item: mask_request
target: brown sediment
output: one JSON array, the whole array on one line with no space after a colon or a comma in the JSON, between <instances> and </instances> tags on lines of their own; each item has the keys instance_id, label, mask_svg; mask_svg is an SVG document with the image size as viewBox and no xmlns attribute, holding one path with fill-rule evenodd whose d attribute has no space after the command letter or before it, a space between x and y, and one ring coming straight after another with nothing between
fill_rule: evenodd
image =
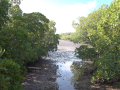
<instances>
[{"instance_id":1,"label":"brown sediment","mask_svg":"<svg viewBox=\"0 0 120 90\"><path fill-rule=\"evenodd\" d=\"M49 60L50 61L46 60L41 60L43 61L40 61L36 64L34 66L28 67L29 71L26 77L25 78L25 82L20 85L26 90L41 90L45 88L49 88L52 87L56 88L58 87L57 83L54 82L57 77L61 77L57 75L56 75L55 71L56 71L58 67L57 66L52 64L53 63L55 63L53 61ZM50 80L51 79L53 80Z\"/></svg>"}]
</instances>

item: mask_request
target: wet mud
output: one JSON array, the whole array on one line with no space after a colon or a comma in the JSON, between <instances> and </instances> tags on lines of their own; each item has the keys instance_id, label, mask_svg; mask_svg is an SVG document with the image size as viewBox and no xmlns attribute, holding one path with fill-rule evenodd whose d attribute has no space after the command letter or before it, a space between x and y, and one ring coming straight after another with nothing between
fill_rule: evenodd
<instances>
[{"instance_id":1,"label":"wet mud","mask_svg":"<svg viewBox=\"0 0 120 90\"><path fill-rule=\"evenodd\" d=\"M86 63L87 62L83 61L75 56L75 52L74 51L76 47L78 47L84 44L75 44L69 41L61 40L60 41L58 46L58 50L54 52L49 52L47 57L42 57L43 60L38 61L36 65L28 67L29 71L26 77L25 78L25 82L20 85L26 90L120 90L120 88L118 88L116 89L111 86L105 85L95 84L91 83L91 79L92 75L83 75L82 76L80 67Z\"/></svg>"}]
</instances>

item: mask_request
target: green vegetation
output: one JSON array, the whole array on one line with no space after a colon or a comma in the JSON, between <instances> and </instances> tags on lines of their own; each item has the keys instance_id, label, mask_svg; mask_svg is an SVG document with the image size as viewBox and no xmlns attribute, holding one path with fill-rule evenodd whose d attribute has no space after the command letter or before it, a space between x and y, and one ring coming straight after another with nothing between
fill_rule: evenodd
<instances>
[{"instance_id":1,"label":"green vegetation","mask_svg":"<svg viewBox=\"0 0 120 90\"><path fill-rule=\"evenodd\" d=\"M119 29L120 23L120 0L113 0L110 5L111 6L106 5L102 5L99 9L94 11L91 13L86 17L80 17L79 19L79 23L75 23L73 20L73 26L76 30L76 32L74 34L73 42L77 43L79 42L84 43L88 43L93 47L91 48L83 45L78 48L76 48L76 54L78 54L78 57L83 59L84 60L89 60L93 61L93 64L96 68L97 66L97 71L92 75L94 75L91 80L92 82L97 80L100 79L104 81L108 81L112 79L112 78L116 79L120 78L119 76L120 74L120 27Z\"/></svg>"},{"instance_id":2,"label":"green vegetation","mask_svg":"<svg viewBox=\"0 0 120 90\"><path fill-rule=\"evenodd\" d=\"M59 35L54 33L56 32L55 23L54 21L51 21L42 14L38 12L28 13L23 13L19 6L20 2L19 0L18 1L14 0L1 0L0 3L0 84L0 89L3 90L22 90L21 83L24 82L23 75L25 75L27 74L27 70L25 66L24 65L30 62L34 63L37 60L42 56L43 56L47 55L48 51L52 51L57 50L57 44L59 44L58 38L59 40ZM14 3L15 5L12 4Z\"/></svg>"},{"instance_id":3,"label":"green vegetation","mask_svg":"<svg viewBox=\"0 0 120 90\"><path fill-rule=\"evenodd\" d=\"M0 84L1 82L0 86L1 90L22 90L21 84L24 80L22 75L21 72L20 65L16 63L11 59L10 60L6 58L4 59L0 59ZM0 54L4 53L2 51L2 48L0 52L1 52Z\"/></svg>"},{"instance_id":4,"label":"green vegetation","mask_svg":"<svg viewBox=\"0 0 120 90\"><path fill-rule=\"evenodd\" d=\"M78 57L83 60L89 61L87 60L89 60L93 61L97 59L99 56L99 55L95 50L94 48L87 47L86 45L82 45L78 48L76 48L75 53L77 56Z\"/></svg>"},{"instance_id":5,"label":"green vegetation","mask_svg":"<svg viewBox=\"0 0 120 90\"><path fill-rule=\"evenodd\" d=\"M71 33L64 33L60 34L59 33L60 39L64 40L68 40L72 41L72 37L73 33L69 32Z\"/></svg>"}]
</instances>

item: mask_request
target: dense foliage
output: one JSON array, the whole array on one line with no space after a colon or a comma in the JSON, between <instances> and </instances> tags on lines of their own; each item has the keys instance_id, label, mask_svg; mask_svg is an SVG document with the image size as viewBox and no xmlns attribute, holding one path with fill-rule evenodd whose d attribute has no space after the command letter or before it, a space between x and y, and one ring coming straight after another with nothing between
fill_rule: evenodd
<instances>
[{"instance_id":1,"label":"dense foliage","mask_svg":"<svg viewBox=\"0 0 120 90\"><path fill-rule=\"evenodd\" d=\"M6 59L8 58L2 59L1 60L2 53L3 53L1 48L0 53L1 51L0 56L0 84L1 82L0 86L1 90L22 90L21 85L21 84L24 80L22 75L21 72L20 65L16 63L11 59Z\"/></svg>"},{"instance_id":2,"label":"dense foliage","mask_svg":"<svg viewBox=\"0 0 120 90\"><path fill-rule=\"evenodd\" d=\"M41 57L47 55L48 51L52 51L57 50L57 44L59 44L58 38L59 40L59 35L55 34L56 30L55 26L55 22L53 20L51 21L42 14L38 12L28 13L23 13L19 6L20 0L17 1L19 2L16 2L16 0L7 0L1 0L0 3L0 50L0 84L0 89L3 90L22 90L21 85L22 82L24 82L23 76L21 75L26 75L27 73L26 67L23 65L25 65L30 62L34 63L37 60ZM3 54L3 52L2 49L5 50ZM15 5L12 4L14 3Z\"/></svg>"},{"instance_id":3,"label":"dense foliage","mask_svg":"<svg viewBox=\"0 0 120 90\"><path fill-rule=\"evenodd\" d=\"M86 17L81 17L79 18L80 22L78 24L73 22L73 25L76 30L77 31L73 34L77 37L74 37L74 42L78 42L89 43L92 47L93 49L90 50L90 52L88 52L88 47L85 46L82 46L76 49L76 52L81 59L82 56L83 60L87 60L88 56L92 57L91 56L91 52L96 53L100 56L92 61L97 68L97 70L94 74L91 81L93 82L94 81L100 79L109 81L112 78L118 79L120 74L120 27L119 29L120 23L120 0L113 0L110 5L111 6L103 5L99 9L94 11L91 13ZM86 49L82 50L83 47Z\"/></svg>"},{"instance_id":4,"label":"dense foliage","mask_svg":"<svg viewBox=\"0 0 120 90\"><path fill-rule=\"evenodd\" d=\"M79 58L83 60L87 60L85 61L91 60L92 61L98 58L99 56L99 55L95 50L94 48L89 47L86 45L82 45L78 48L76 48L75 53L77 56Z\"/></svg>"}]
</instances>

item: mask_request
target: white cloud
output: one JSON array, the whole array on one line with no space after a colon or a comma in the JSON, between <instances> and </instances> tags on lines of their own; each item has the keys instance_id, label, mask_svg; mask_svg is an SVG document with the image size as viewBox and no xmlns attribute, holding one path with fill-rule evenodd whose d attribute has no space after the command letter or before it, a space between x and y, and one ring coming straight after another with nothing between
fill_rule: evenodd
<instances>
[{"instance_id":1,"label":"white cloud","mask_svg":"<svg viewBox=\"0 0 120 90\"><path fill-rule=\"evenodd\" d=\"M68 62L70 61L66 62L65 64L59 64L63 67L60 67L60 70L64 71L68 71L71 72L70 67L71 66L73 62Z\"/></svg>"},{"instance_id":2,"label":"white cloud","mask_svg":"<svg viewBox=\"0 0 120 90\"><path fill-rule=\"evenodd\" d=\"M80 16L87 16L90 12L90 11L96 7L97 3L96 1L90 1L86 4L77 3L73 5L66 5L62 7L57 7L54 5L52 5L48 3L44 2L40 0L23 0L20 6L23 11L23 12L28 13L35 12L39 12L45 15L48 19L53 20L57 23L56 24L57 32L56 33L74 32L76 31L72 28L72 21L77 19Z\"/></svg>"}]
</instances>

